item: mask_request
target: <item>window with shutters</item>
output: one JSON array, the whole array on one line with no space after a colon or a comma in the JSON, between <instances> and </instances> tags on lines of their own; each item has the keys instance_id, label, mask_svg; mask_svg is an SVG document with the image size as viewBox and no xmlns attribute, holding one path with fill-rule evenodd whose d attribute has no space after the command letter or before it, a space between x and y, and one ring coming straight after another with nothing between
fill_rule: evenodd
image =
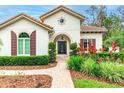
<instances>
[{"instance_id":1,"label":"window with shutters","mask_svg":"<svg viewBox=\"0 0 124 93\"><path fill-rule=\"evenodd\" d=\"M30 36L26 33L24 32L20 34L18 38L18 55L26 55L30 54Z\"/></svg>"},{"instance_id":2,"label":"window with shutters","mask_svg":"<svg viewBox=\"0 0 124 93\"><path fill-rule=\"evenodd\" d=\"M89 47L90 44L94 44L96 47L96 42L95 44L96 40L97 39L81 39L81 43L83 44L83 47L85 51L88 51Z\"/></svg>"}]
</instances>

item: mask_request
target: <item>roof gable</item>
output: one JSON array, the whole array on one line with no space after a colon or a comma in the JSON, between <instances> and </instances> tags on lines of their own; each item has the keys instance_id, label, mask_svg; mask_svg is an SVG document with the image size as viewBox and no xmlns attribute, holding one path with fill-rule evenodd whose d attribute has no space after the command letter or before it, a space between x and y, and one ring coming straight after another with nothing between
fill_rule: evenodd
<instances>
[{"instance_id":1,"label":"roof gable","mask_svg":"<svg viewBox=\"0 0 124 93\"><path fill-rule=\"evenodd\" d=\"M80 19L81 21L85 19L86 18L82 15L68 8L63 6L60 6L56 8L40 16L40 19L43 20L48 17L54 14L55 14L60 11L63 11L76 17Z\"/></svg>"},{"instance_id":2,"label":"roof gable","mask_svg":"<svg viewBox=\"0 0 124 93\"><path fill-rule=\"evenodd\" d=\"M19 20L23 18L38 25L44 28L49 31L52 31L53 28L43 23L42 23L39 21L33 18L32 17L22 13L18 15L13 17L14 18L12 18L8 20L3 23L0 24L0 29L1 29Z\"/></svg>"}]
</instances>

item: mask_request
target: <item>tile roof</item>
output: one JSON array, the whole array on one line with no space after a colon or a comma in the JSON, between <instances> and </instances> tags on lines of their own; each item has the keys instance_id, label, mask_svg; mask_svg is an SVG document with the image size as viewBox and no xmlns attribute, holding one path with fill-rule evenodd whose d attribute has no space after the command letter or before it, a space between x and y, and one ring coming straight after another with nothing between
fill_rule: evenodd
<instances>
[{"instance_id":1,"label":"tile roof","mask_svg":"<svg viewBox=\"0 0 124 93\"><path fill-rule=\"evenodd\" d=\"M106 32L108 30L104 27L100 27L88 25L81 25L81 32Z\"/></svg>"},{"instance_id":2,"label":"tile roof","mask_svg":"<svg viewBox=\"0 0 124 93\"><path fill-rule=\"evenodd\" d=\"M18 15L17 15L6 21L0 24L0 29L1 29L6 26L11 24L16 21L22 18L24 18L42 27L48 30L50 30L54 29L50 26L41 22L26 14L22 13Z\"/></svg>"},{"instance_id":3,"label":"tile roof","mask_svg":"<svg viewBox=\"0 0 124 93\"><path fill-rule=\"evenodd\" d=\"M62 10L68 13L69 13L74 16L78 17L79 19L84 20L85 18L86 17L82 15L64 6L61 5L48 12L40 16L41 20L43 20L45 18L49 17L49 16L54 14L59 11Z\"/></svg>"}]
</instances>

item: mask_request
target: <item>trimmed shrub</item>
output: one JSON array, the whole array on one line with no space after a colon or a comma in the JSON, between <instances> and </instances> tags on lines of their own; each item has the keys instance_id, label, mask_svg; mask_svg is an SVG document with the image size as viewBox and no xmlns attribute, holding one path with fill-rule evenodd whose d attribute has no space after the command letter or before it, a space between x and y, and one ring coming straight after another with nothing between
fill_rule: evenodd
<instances>
[{"instance_id":1,"label":"trimmed shrub","mask_svg":"<svg viewBox=\"0 0 124 93\"><path fill-rule=\"evenodd\" d=\"M67 63L68 68L73 70L80 71L81 69L81 65L83 62L83 57L79 56L71 56Z\"/></svg>"},{"instance_id":2,"label":"trimmed shrub","mask_svg":"<svg viewBox=\"0 0 124 93\"><path fill-rule=\"evenodd\" d=\"M82 63L81 70L82 71L91 75L99 76L99 72L100 74L99 69L99 64L96 63L92 58L88 58L84 63L83 65Z\"/></svg>"},{"instance_id":3,"label":"trimmed shrub","mask_svg":"<svg viewBox=\"0 0 124 93\"><path fill-rule=\"evenodd\" d=\"M109 61L117 61L115 60L120 59L123 63L124 59L124 53L122 52L114 53L110 54L109 52L100 52L96 54L96 59L102 58L103 60L108 61L105 59L109 59Z\"/></svg>"},{"instance_id":4,"label":"trimmed shrub","mask_svg":"<svg viewBox=\"0 0 124 93\"><path fill-rule=\"evenodd\" d=\"M1 56L0 59L0 66L21 66L26 65L27 66L40 65L47 65L49 62L49 57L46 55L42 56Z\"/></svg>"},{"instance_id":5,"label":"trimmed shrub","mask_svg":"<svg viewBox=\"0 0 124 93\"><path fill-rule=\"evenodd\" d=\"M50 42L49 45L49 62L53 62L52 63L56 61L56 44L54 42Z\"/></svg>"},{"instance_id":6,"label":"trimmed shrub","mask_svg":"<svg viewBox=\"0 0 124 93\"><path fill-rule=\"evenodd\" d=\"M77 55L78 50L77 45L77 43L72 43L70 46L70 51L71 49L70 55L72 56Z\"/></svg>"},{"instance_id":7,"label":"trimmed shrub","mask_svg":"<svg viewBox=\"0 0 124 93\"><path fill-rule=\"evenodd\" d=\"M124 62L124 53L123 52L119 52L118 55L118 59L119 57L121 61Z\"/></svg>"}]
</instances>

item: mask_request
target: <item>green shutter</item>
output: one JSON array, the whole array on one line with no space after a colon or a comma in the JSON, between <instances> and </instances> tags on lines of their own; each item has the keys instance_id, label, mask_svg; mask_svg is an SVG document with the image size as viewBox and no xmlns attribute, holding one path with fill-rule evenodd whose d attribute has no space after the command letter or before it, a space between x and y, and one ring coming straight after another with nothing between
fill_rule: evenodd
<instances>
[{"instance_id":1,"label":"green shutter","mask_svg":"<svg viewBox=\"0 0 124 93\"><path fill-rule=\"evenodd\" d=\"M23 39L18 39L18 54L23 54Z\"/></svg>"},{"instance_id":2,"label":"green shutter","mask_svg":"<svg viewBox=\"0 0 124 93\"><path fill-rule=\"evenodd\" d=\"M30 39L25 39L25 54L30 54Z\"/></svg>"}]
</instances>

